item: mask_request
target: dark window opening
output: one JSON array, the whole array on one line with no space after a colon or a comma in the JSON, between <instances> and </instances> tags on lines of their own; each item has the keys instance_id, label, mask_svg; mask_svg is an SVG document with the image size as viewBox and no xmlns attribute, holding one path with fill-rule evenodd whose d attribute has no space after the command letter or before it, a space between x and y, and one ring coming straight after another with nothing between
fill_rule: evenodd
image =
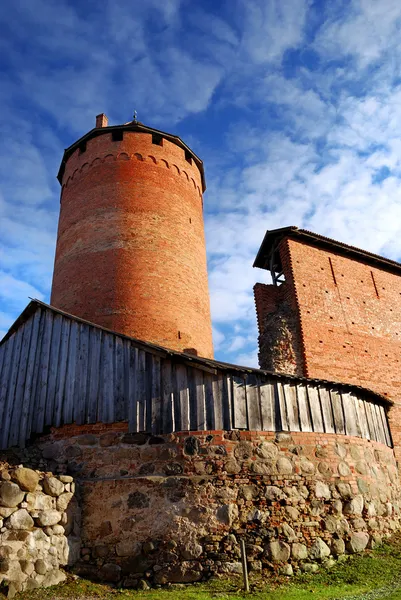
<instances>
[{"instance_id":1,"label":"dark window opening","mask_svg":"<svg viewBox=\"0 0 401 600\"><path fill-rule=\"evenodd\" d=\"M123 139L123 130L116 130L112 131L112 141L122 141Z\"/></svg>"},{"instance_id":2,"label":"dark window opening","mask_svg":"<svg viewBox=\"0 0 401 600\"><path fill-rule=\"evenodd\" d=\"M85 152L86 150L86 142L83 142L79 147L79 154L81 154Z\"/></svg>"},{"instance_id":3,"label":"dark window opening","mask_svg":"<svg viewBox=\"0 0 401 600\"><path fill-rule=\"evenodd\" d=\"M159 134L152 134L152 144L156 145L163 146L163 137Z\"/></svg>"},{"instance_id":4,"label":"dark window opening","mask_svg":"<svg viewBox=\"0 0 401 600\"><path fill-rule=\"evenodd\" d=\"M187 150L185 150L185 160L191 164L192 164L192 158L191 153Z\"/></svg>"}]
</instances>

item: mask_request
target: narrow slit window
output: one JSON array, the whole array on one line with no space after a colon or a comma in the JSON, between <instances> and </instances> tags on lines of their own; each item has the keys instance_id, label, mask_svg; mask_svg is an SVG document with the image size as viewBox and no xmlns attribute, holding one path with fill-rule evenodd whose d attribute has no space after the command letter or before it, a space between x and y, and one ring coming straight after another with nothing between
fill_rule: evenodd
<instances>
[{"instance_id":1,"label":"narrow slit window","mask_svg":"<svg viewBox=\"0 0 401 600\"><path fill-rule=\"evenodd\" d=\"M334 270L333 264L331 259L329 256L329 262L332 275L334 283L337 287L337 283Z\"/></svg>"},{"instance_id":2,"label":"narrow slit window","mask_svg":"<svg viewBox=\"0 0 401 600\"><path fill-rule=\"evenodd\" d=\"M84 143L80 144L79 149L79 154L81 154L85 152L86 150L86 142L82 142Z\"/></svg>"},{"instance_id":3,"label":"narrow slit window","mask_svg":"<svg viewBox=\"0 0 401 600\"><path fill-rule=\"evenodd\" d=\"M374 276L373 271L370 271L373 285L374 287L377 298L379 298L379 295L378 288L377 288Z\"/></svg>"},{"instance_id":4,"label":"narrow slit window","mask_svg":"<svg viewBox=\"0 0 401 600\"><path fill-rule=\"evenodd\" d=\"M187 150L185 150L185 159L188 163L192 164L192 158L191 153Z\"/></svg>"}]
</instances>

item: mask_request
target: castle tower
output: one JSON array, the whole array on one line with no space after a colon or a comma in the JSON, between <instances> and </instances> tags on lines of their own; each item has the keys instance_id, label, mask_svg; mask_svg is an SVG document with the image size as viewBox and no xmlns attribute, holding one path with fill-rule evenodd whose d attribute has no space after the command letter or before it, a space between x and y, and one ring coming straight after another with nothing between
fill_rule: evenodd
<instances>
[{"instance_id":1,"label":"castle tower","mask_svg":"<svg viewBox=\"0 0 401 600\"><path fill-rule=\"evenodd\" d=\"M107 119L104 114L96 116L96 126L65 151L58 177L62 186L61 203L51 301L55 307L117 332L180 351L186 351L211 358L213 353L204 232L202 194L205 188L203 163L180 138L145 126L136 120L119 126L107 126Z\"/></svg>"}]
</instances>

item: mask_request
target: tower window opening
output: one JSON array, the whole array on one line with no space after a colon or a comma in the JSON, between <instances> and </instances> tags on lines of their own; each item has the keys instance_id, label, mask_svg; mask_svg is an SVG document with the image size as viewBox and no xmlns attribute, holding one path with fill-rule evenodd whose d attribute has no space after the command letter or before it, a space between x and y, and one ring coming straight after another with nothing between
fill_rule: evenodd
<instances>
[{"instance_id":1,"label":"tower window opening","mask_svg":"<svg viewBox=\"0 0 401 600\"><path fill-rule=\"evenodd\" d=\"M159 134L152 134L152 144L156 145L163 146L163 137Z\"/></svg>"},{"instance_id":2,"label":"tower window opening","mask_svg":"<svg viewBox=\"0 0 401 600\"><path fill-rule=\"evenodd\" d=\"M192 158L191 153L187 150L185 150L185 159L188 163L192 164Z\"/></svg>"},{"instance_id":3,"label":"tower window opening","mask_svg":"<svg viewBox=\"0 0 401 600\"><path fill-rule=\"evenodd\" d=\"M266 259L269 265L269 269L271 276L273 285L278 286L282 285L285 281L284 269L281 263L281 258L276 246L272 250L269 257Z\"/></svg>"},{"instance_id":4,"label":"tower window opening","mask_svg":"<svg viewBox=\"0 0 401 600\"><path fill-rule=\"evenodd\" d=\"M82 142L84 143L80 144L79 149L79 154L81 154L85 152L86 150L86 142Z\"/></svg>"},{"instance_id":5,"label":"tower window opening","mask_svg":"<svg viewBox=\"0 0 401 600\"><path fill-rule=\"evenodd\" d=\"M116 130L112 131L112 141L122 141L123 139L123 130Z\"/></svg>"}]
</instances>

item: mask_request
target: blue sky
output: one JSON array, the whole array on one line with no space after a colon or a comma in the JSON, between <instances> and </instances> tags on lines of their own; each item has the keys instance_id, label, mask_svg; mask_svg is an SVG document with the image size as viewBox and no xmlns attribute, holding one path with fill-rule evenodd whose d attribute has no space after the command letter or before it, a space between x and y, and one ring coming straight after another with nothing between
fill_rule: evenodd
<instances>
[{"instance_id":1,"label":"blue sky","mask_svg":"<svg viewBox=\"0 0 401 600\"><path fill-rule=\"evenodd\" d=\"M251 268L265 230L294 224L395 259L401 259L401 3L397 0L310 1L306 0L106 0L2 0L0 10L0 337L24 308L30 296L49 301L59 203L59 184L55 179L64 148L94 126L95 115L104 111L113 125L131 120L134 108L143 123L181 136L205 162L206 178L205 215L216 358L256 366L257 333L252 287L256 281L268 281L266 272Z\"/></svg>"}]
</instances>

